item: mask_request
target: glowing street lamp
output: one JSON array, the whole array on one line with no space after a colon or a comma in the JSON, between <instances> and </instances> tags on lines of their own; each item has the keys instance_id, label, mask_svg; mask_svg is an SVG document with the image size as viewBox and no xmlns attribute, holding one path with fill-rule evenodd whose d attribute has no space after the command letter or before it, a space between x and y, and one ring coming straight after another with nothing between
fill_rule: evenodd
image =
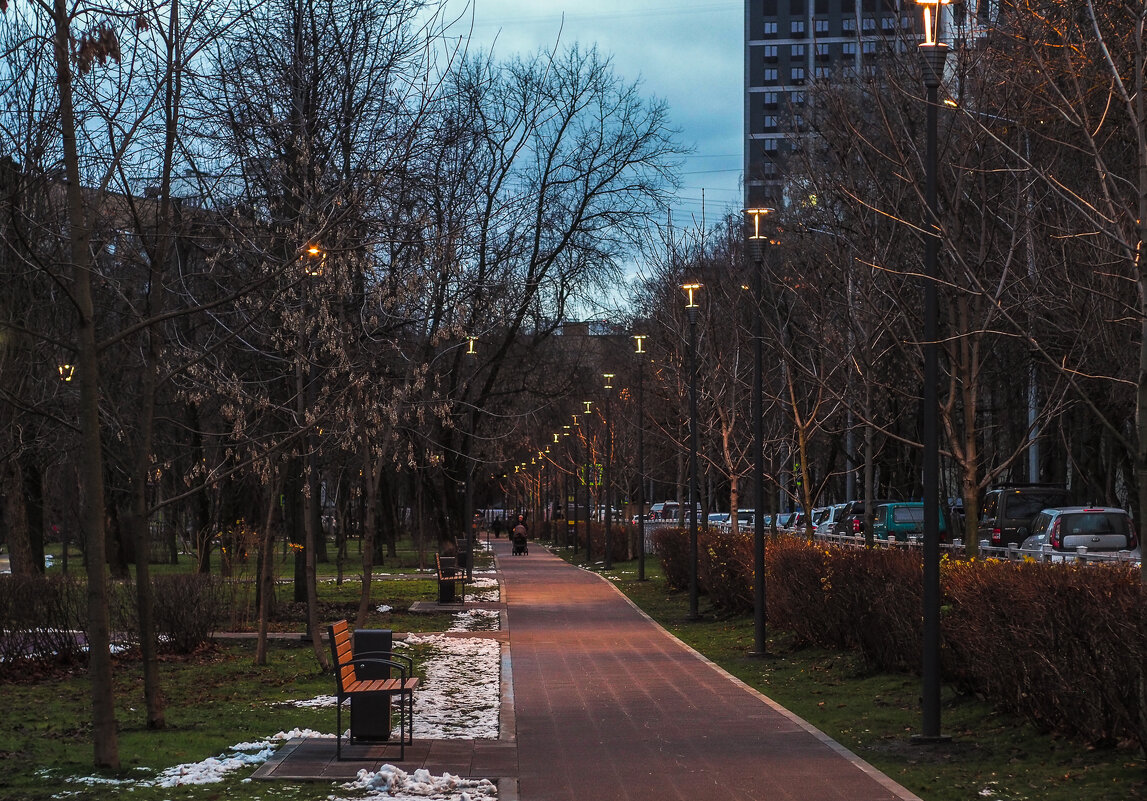
<instances>
[{"instance_id":1,"label":"glowing street lamp","mask_svg":"<svg viewBox=\"0 0 1147 801\"><path fill-rule=\"evenodd\" d=\"M645 479L643 385L644 363L647 353L643 347L644 340L648 338L645 334L632 335L635 342L635 353L638 363L637 418L638 500L638 581L646 581L645 572Z\"/></svg>"},{"instance_id":2,"label":"glowing street lamp","mask_svg":"<svg viewBox=\"0 0 1147 801\"><path fill-rule=\"evenodd\" d=\"M945 739L940 733L940 635L939 516L938 347L938 310L937 289L939 245L939 221L937 191L937 138L938 89L942 81L948 48L940 39L943 0L917 0L923 8L924 40L918 47L926 95L926 161L925 196L927 219L925 246L924 283L923 377L921 431L923 450L923 538L922 733L918 740L929 743Z\"/></svg>"},{"instance_id":3,"label":"glowing street lamp","mask_svg":"<svg viewBox=\"0 0 1147 801\"><path fill-rule=\"evenodd\" d=\"M753 420L753 481L755 502L754 531L754 654L765 655L767 646L766 619L764 516L764 451L763 412L763 315L761 307L763 299L764 246L769 239L763 228L764 219L774 211L769 208L747 208L745 212L748 232L748 251L754 265L753 288L754 310L754 379L751 411Z\"/></svg>"},{"instance_id":4,"label":"glowing street lamp","mask_svg":"<svg viewBox=\"0 0 1147 801\"><path fill-rule=\"evenodd\" d=\"M616 374L603 372L605 395L605 411L603 417L605 425L605 443L603 487L604 519L605 526L604 535L604 550L603 569L608 570L612 569L612 543L611 528L612 518L611 485L612 435L611 421L610 417L612 381Z\"/></svg>"},{"instance_id":5,"label":"glowing street lamp","mask_svg":"<svg viewBox=\"0 0 1147 801\"><path fill-rule=\"evenodd\" d=\"M686 310L688 315L690 334L690 472L689 492L690 534L689 613L690 620L699 618L698 603L698 541L697 500L698 496L697 479L697 453L698 449L697 434L698 421L697 408L697 392L696 323L698 306L695 295L702 287L701 283L692 282L681 285L687 296Z\"/></svg>"}]
</instances>

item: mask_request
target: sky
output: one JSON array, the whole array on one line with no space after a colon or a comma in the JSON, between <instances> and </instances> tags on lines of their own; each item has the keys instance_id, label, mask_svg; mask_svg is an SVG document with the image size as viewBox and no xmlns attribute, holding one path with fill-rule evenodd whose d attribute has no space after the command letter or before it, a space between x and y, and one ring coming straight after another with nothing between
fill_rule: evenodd
<instances>
[{"instance_id":1,"label":"sky","mask_svg":"<svg viewBox=\"0 0 1147 801\"><path fill-rule=\"evenodd\" d=\"M556 44L597 44L600 53L612 56L616 74L630 82L640 80L644 94L667 101L673 126L680 130L680 141L694 150L683 166L682 184L673 212L675 225L713 223L729 210L743 207L740 183L743 159L743 3L723 0L601 0L450 0L446 7L457 15L468 9L473 15L473 43L481 47L494 46L495 54L506 57L552 47ZM458 23L458 27L469 26L469 18Z\"/></svg>"}]
</instances>

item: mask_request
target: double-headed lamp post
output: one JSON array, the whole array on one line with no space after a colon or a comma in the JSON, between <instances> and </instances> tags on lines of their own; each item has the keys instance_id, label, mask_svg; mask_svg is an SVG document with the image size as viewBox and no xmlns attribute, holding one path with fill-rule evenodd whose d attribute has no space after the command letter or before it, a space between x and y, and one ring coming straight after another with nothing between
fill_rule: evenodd
<instances>
[{"instance_id":1,"label":"double-headed lamp post","mask_svg":"<svg viewBox=\"0 0 1147 801\"><path fill-rule=\"evenodd\" d=\"M690 367L690 473L689 490L690 540L689 607L689 619L699 618L698 599L698 556L697 483L698 464L697 455L698 448L697 425L697 394L696 322L698 306L696 302L696 294L703 286L695 281L681 285L687 297L686 309L689 321Z\"/></svg>"},{"instance_id":2,"label":"double-headed lamp post","mask_svg":"<svg viewBox=\"0 0 1147 801\"><path fill-rule=\"evenodd\" d=\"M918 48L926 93L926 158L925 201L927 206L924 282L923 378L921 432L923 448L923 536L922 731L918 741L929 742L945 739L940 732L940 652L939 505L938 358L938 312L937 289L939 245L939 221L937 191L937 138L938 89L942 81L948 48L940 39L941 6L949 0L917 0L923 7L924 39Z\"/></svg>"},{"instance_id":3,"label":"double-headed lamp post","mask_svg":"<svg viewBox=\"0 0 1147 801\"><path fill-rule=\"evenodd\" d=\"M763 294L764 246L768 238L762 228L764 220L773 210L768 208L749 208L745 210L747 225L748 254L753 262L754 366L751 412L753 420L753 482L755 503L754 522L754 655L765 655L767 646L766 631L765 547L764 534L764 449L763 418L763 316L761 307Z\"/></svg>"},{"instance_id":4,"label":"double-headed lamp post","mask_svg":"<svg viewBox=\"0 0 1147 801\"><path fill-rule=\"evenodd\" d=\"M637 430L638 526L638 581L645 581L645 471L644 450L643 383L644 363L647 353L642 346L647 335L633 335L638 365L637 402Z\"/></svg>"}]
</instances>

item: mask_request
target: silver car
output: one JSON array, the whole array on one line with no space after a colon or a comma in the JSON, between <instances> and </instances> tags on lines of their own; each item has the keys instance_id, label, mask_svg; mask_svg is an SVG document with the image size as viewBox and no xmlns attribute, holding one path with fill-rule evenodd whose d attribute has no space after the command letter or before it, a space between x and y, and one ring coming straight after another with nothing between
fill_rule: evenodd
<instances>
[{"instance_id":1,"label":"silver car","mask_svg":"<svg viewBox=\"0 0 1147 801\"><path fill-rule=\"evenodd\" d=\"M1134 526L1128 513L1123 509L1111 507L1064 507L1043 509L1032 522L1032 534L1024 540L1021 546L1023 550L1038 551L1049 545L1052 551L1074 553L1080 547L1086 547L1088 553L1097 552L1137 551L1138 542Z\"/></svg>"}]
</instances>

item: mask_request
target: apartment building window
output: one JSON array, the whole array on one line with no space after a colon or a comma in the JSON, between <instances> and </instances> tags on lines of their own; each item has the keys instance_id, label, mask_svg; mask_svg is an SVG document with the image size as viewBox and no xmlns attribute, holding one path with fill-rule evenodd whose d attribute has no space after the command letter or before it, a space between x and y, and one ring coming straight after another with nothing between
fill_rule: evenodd
<instances>
[{"instance_id":1,"label":"apartment building window","mask_svg":"<svg viewBox=\"0 0 1147 801\"><path fill-rule=\"evenodd\" d=\"M857 52L857 43L853 41L854 42L846 42L841 45L843 55L848 56L855 56Z\"/></svg>"},{"instance_id":2,"label":"apartment building window","mask_svg":"<svg viewBox=\"0 0 1147 801\"><path fill-rule=\"evenodd\" d=\"M802 67L791 67L791 80L796 81L805 79L805 69Z\"/></svg>"},{"instance_id":3,"label":"apartment building window","mask_svg":"<svg viewBox=\"0 0 1147 801\"><path fill-rule=\"evenodd\" d=\"M772 161L762 163L761 172L764 177L773 177L777 175L777 165Z\"/></svg>"},{"instance_id":4,"label":"apartment building window","mask_svg":"<svg viewBox=\"0 0 1147 801\"><path fill-rule=\"evenodd\" d=\"M817 43L815 46L815 55L818 60L827 60L830 56L830 46L826 43Z\"/></svg>"},{"instance_id":5,"label":"apartment building window","mask_svg":"<svg viewBox=\"0 0 1147 801\"><path fill-rule=\"evenodd\" d=\"M778 72L777 68L765 68L763 71L763 80L769 82L776 82L778 78Z\"/></svg>"},{"instance_id":6,"label":"apartment building window","mask_svg":"<svg viewBox=\"0 0 1147 801\"><path fill-rule=\"evenodd\" d=\"M862 53L867 54L875 54L877 51L877 43L874 41L863 41L862 44Z\"/></svg>"},{"instance_id":7,"label":"apartment building window","mask_svg":"<svg viewBox=\"0 0 1147 801\"><path fill-rule=\"evenodd\" d=\"M876 27L876 23L874 18L870 17L865 17L862 21L862 27L864 31L875 31Z\"/></svg>"},{"instance_id":8,"label":"apartment building window","mask_svg":"<svg viewBox=\"0 0 1147 801\"><path fill-rule=\"evenodd\" d=\"M764 36L777 35L778 25L776 21L767 21L763 23L763 32Z\"/></svg>"},{"instance_id":9,"label":"apartment building window","mask_svg":"<svg viewBox=\"0 0 1147 801\"><path fill-rule=\"evenodd\" d=\"M778 117L775 115L766 115L763 119L763 131L769 131L776 130L778 123Z\"/></svg>"},{"instance_id":10,"label":"apartment building window","mask_svg":"<svg viewBox=\"0 0 1147 801\"><path fill-rule=\"evenodd\" d=\"M804 20L793 20L791 22L790 29L792 34L804 34L806 31L806 24Z\"/></svg>"},{"instance_id":11,"label":"apartment building window","mask_svg":"<svg viewBox=\"0 0 1147 801\"><path fill-rule=\"evenodd\" d=\"M774 138L765 139L763 143L763 149L767 152L775 152L778 148L777 149L778 140Z\"/></svg>"},{"instance_id":12,"label":"apartment building window","mask_svg":"<svg viewBox=\"0 0 1147 801\"><path fill-rule=\"evenodd\" d=\"M842 31L847 32L856 32L856 21L854 17L846 17L842 19Z\"/></svg>"},{"instance_id":13,"label":"apartment building window","mask_svg":"<svg viewBox=\"0 0 1147 801\"><path fill-rule=\"evenodd\" d=\"M766 108L774 108L778 105L779 99L779 92L775 91L768 91L763 93L762 92L763 103Z\"/></svg>"},{"instance_id":14,"label":"apartment building window","mask_svg":"<svg viewBox=\"0 0 1147 801\"><path fill-rule=\"evenodd\" d=\"M767 45L763 47L763 56L766 61L775 61L778 56L778 49L777 45Z\"/></svg>"},{"instance_id":15,"label":"apartment building window","mask_svg":"<svg viewBox=\"0 0 1147 801\"><path fill-rule=\"evenodd\" d=\"M793 44L790 49L790 59L804 58L806 50L804 44Z\"/></svg>"},{"instance_id":16,"label":"apartment building window","mask_svg":"<svg viewBox=\"0 0 1147 801\"><path fill-rule=\"evenodd\" d=\"M794 105L803 105L805 102L805 90L793 90L790 95L790 102Z\"/></svg>"},{"instance_id":17,"label":"apartment building window","mask_svg":"<svg viewBox=\"0 0 1147 801\"><path fill-rule=\"evenodd\" d=\"M827 34L829 31L829 20L825 19L817 19L815 22L815 32L819 34Z\"/></svg>"},{"instance_id":18,"label":"apartment building window","mask_svg":"<svg viewBox=\"0 0 1147 801\"><path fill-rule=\"evenodd\" d=\"M896 19L893 17L886 16L881 18L882 29L885 31L890 31L895 30L896 24Z\"/></svg>"},{"instance_id":19,"label":"apartment building window","mask_svg":"<svg viewBox=\"0 0 1147 801\"><path fill-rule=\"evenodd\" d=\"M815 68L815 78L819 80L829 79L831 71L829 67L819 66Z\"/></svg>"}]
</instances>

